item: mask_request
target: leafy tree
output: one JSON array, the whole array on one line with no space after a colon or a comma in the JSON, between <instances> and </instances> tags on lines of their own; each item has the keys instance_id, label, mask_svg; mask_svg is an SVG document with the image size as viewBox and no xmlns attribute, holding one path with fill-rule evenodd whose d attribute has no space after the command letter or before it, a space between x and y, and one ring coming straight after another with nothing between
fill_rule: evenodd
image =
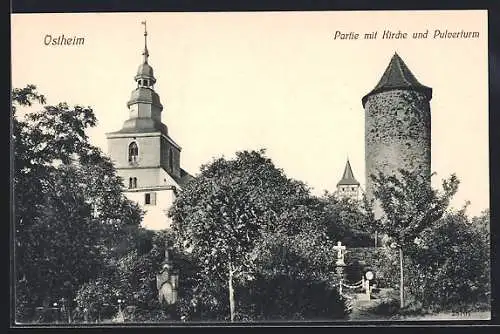
<instances>
[{"instance_id":1,"label":"leafy tree","mask_svg":"<svg viewBox=\"0 0 500 334\"><path fill-rule=\"evenodd\" d=\"M372 232L374 220L372 216L372 211L365 200L356 201L346 198L340 199L333 194L327 193L323 196L325 207L325 223L327 226L327 232L329 237L349 246L350 247L367 247L373 245L373 241Z\"/></svg>"},{"instance_id":2,"label":"leafy tree","mask_svg":"<svg viewBox=\"0 0 500 334\"><path fill-rule=\"evenodd\" d=\"M22 118L17 115L19 106L30 106L34 103L44 103L46 98L38 93L35 86L30 85L25 88L12 90L12 98L14 161L13 180L14 198L16 281L16 298L24 302L16 305L19 315L24 314L22 307L31 307L62 298L72 301L80 285L106 270L106 264L129 250L126 245L132 238L139 225L142 213L138 206L125 198L122 193L122 180L116 175L112 162L97 148L91 145L84 130L97 124L92 109L79 106L71 108L64 102L54 106L44 106L42 111L29 112Z\"/></svg>"},{"instance_id":3,"label":"leafy tree","mask_svg":"<svg viewBox=\"0 0 500 334\"><path fill-rule=\"evenodd\" d=\"M381 172L377 175L371 175L373 182L375 199L379 199L383 214L376 224L377 231L387 235L391 239L390 244L399 249L400 271L400 299L401 307L404 307L404 249L410 247L418 236L442 217L446 210L451 199L458 190L459 181L454 174L442 182L443 191L439 192L431 187L429 180L421 176L420 171L411 172L400 168L399 175L386 175Z\"/></svg>"},{"instance_id":4,"label":"leafy tree","mask_svg":"<svg viewBox=\"0 0 500 334\"><path fill-rule=\"evenodd\" d=\"M207 303L207 308L214 312L222 309L229 304L230 320L234 321L236 314L243 315L235 309L238 304L236 288L244 289L246 282L253 280L259 275L259 258L267 247L265 240L287 236L296 236L295 241L300 241L299 235L312 242L323 241L326 249L328 242L323 222L324 214L324 203L310 196L308 188L304 184L287 178L281 170L276 168L270 159L266 158L263 151L244 151L236 153L236 158L232 160L221 158L201 167L201 173L183 189L170 212L173 219L173 228L178 238L181 249L189 249L200 270L200 278L193 285L201 294L201 299L193 296L194 304ZM229 297L221 301L208 292L218 289L222 285ZM302 251L309 252L307 261L313 261L318 255L304 244ZM287 266L301 266L301 264L287 262ZM210 281L203 285L203 277ZM316 265L325 265L316 260Z\"/></svg>"},{"instance_id":5,"label":"leafy tree","mask_svg":"<svg viewBox=\"0 0 500 334\"><path fill-rule=\"evenodd\" d=\"M256 266L252 279L247 281L242 287L239 298L242 317L251 320L322 320L343 318L347 314L345 302L338 292L337 281L335 277L335 257L331 255L333 243L323 236L316 234L317 230L305 229L299 233L293 235L270 233L264 233L262 240L254 251L257 255Z\"/></svg>"},{"instance_id":6,"label":"leafy tree","mask_svg":"<svg viewBox=\"0 0 500 334\"><path fill-rule=\"evenodd\" d=\"M309 191L304 184L287 178L282 171L274 166L270 159L266 158L263 151L245 151L236 153L236 159L228 160L221 158L201 167L201 173L183 189L170 212L173 219L173 229L177 233L180 244L191 248L192 255L199 260L201 269L205 276L224 282L227 288L231 322L235 319L235 284L250 279L256 258L256 253L252 252L261 238L263 231L269 231L273 233L296 233L301 227L292 219L293 214L305 209L310 203ZM314 225L309 221L309 226Z\"/></svg>"},{"instance_id":7,"label":"leafy tree","mask_svg":"<svg viewBox=\"0 0 500 334\"><path fill-rule=\"evenodd\" d=\"M167 311L172 311L166 309L159 304L156 283L156 274L164 258L165 246L171 240L172 235L166 231L151 232L140 227L132 241L132 249L113 262L108 263L105 276L85 283L79 290L76 298L81 309L87 309L89 316L95 318L97 314L104 315L101 308L104 303L113 307L107 309L117 313L117 299L123 300L122 307L132 306L137 308L134 317L145 321L155 320L146 318L149 311L153 317L156 313L157 321L168 320ZM181 271L185 272L184 266ZM111 313L106 313L107 317Z\"/></svg>"},{"instance_id":8,"label":"leafy tree","mask_svg":"<svg viewBox=\"0 0 500 334\"><path fill-rule=\"evenodd\" d=\"M437 225L426 230L419 236L416 244L408 251L409 264L406 268L412 277L408 284L409 290L417 299L421 303L423 308L436 310L451 309L457 311L476 303L489 304L490 280L489 234L487 224L489 219L486 212L472 220L467 217L464 209L446 214Z\"/></svg>"},{"instance_id":9,"label":"leafy tree","mask_svg":"<svg viewBox=\"0 0 500 334\"><path fill-rule=\"evenodd\" d=\"M77 292L75 298L78 308L82 310L82 314L86 314L87 320L100 320L103 318L108 318L115 314L117 310L116 298L121 295L114 285L113 282L106 278L96 278L98 279L93 279L81 285L81 286Z\"/></svg>"}]
</instances>

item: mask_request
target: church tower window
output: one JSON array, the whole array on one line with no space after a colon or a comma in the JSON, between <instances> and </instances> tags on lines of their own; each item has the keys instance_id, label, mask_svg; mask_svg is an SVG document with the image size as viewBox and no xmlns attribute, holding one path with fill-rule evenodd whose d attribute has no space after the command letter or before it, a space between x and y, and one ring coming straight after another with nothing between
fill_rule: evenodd
<instances>
[{"instance_id":1,"label":"church tower window","mask_svg":"<svg viewBox=\"0 0 500 334\"><path fill-rule=\"evenodd\" d=\"M132 142L131 144L130 142L128 153L128 159L129 163L136 163L138 160L138 147L136 143L137 142Z\"/></svg>"}]
</instances>

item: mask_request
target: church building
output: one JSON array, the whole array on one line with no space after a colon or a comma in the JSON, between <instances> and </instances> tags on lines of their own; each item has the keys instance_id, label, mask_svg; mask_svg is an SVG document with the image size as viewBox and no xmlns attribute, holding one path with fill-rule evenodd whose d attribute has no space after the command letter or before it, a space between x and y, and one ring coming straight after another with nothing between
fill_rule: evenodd
<instances>
[{"instance_id":1,"label":"church building","mask_svg":"<svg viewBox=\"0 0 500 334\"><path fill-rule=\"evenodd\" d=\"M353 174L351 166L349 160L347 160L343 175L341 179L337 184L337 188L336 195L340 198L359 199L360 188L360 184L355 178Z\"/></svg>"},{"instance_id":2,"label":"church building","mask_svg":"<svg viewBox=\"0 0 500 334\"><path fill-rule=\"evenodd\" d=\"M106 134L108 143L108 153L114 164L118 174L123 178L125 185L125 193L128 198L138 203L145 212L142 227L153 230L169 229L170 223L167 213L175 198L177 191L193 177L180 167L180 158L181 148L169 135L167 126L162 123L161 116L163 108L159 96L154 89L156 81L152 67L148 62L149 54L147 46L147 37L146 22L141 22L145 25L143 59L134 78L136 85L127 104L128 110L128 117L120 130Z\"/></svg>"}]
</instances>

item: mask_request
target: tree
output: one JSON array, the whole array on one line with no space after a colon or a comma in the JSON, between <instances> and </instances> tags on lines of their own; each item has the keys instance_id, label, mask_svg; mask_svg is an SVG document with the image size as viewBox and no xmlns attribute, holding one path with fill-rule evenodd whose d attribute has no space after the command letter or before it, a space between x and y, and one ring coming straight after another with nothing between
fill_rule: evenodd
<instances>
[{"instance_id":1,"label":"tree","mask_svg":"<svg viewBox=\"0 0 500 334\"><path fill-rule=\"evenodd\" d=\"M409 290L417 299L424 309L462 311L478 303L489 304L490 280L490 270L488 212L472 219L467 218L464 208L456 212L450 212L443 216L438 224L424 231L419 237L416 244L407 252L410 264L406 268L413 278L408 284Z\"/></svg>"},{"instance_id":2,"label":"tree","mask_svg":"<svg viewBox=\"0 0 500 334\"><path fill-rule=\"evenodd\" d=\"M201 173L184 188L177 198L170 212L173 222L173 228L181 245L190 249L193 257L198 259L201 270L207 277L226 283L230 313L230 320L234 321L236 312L235 285L252 278L257 254L253 251L261 239L264 232L279 234L289 234L296 233L305 227L300 225L292 216L301 210L306 215L310 212L306 209L310 202L309 190L304 184L287 178L281 170L277 169L269 159L263 156L264 151L245 151L236 153L236 158L232 160L221 158L214 160L211 164L202 166ZM314 222L311 218L306 225L315 230Z\"/></svg>"},{"instance_id":3,"label":"tree","mask_svg":"<svg viewBox=\"0 0 500 334\"><path fill-rule=\"evenodd\" d=\"M458 190L459 181L454 174L442 182L443 191L439 192L431 187L429 180L421 176L419 171L411 172L400 168L399 175L386 175L381 172L377 175L371 175L373 182L375 198L379 200L383 213L382 217L376 222L377 230L386 235L392 240L388 241L399 250L400 284L400 299L401 307L404 307L404 249L410 246L423 231L430 227L443 216L451 199Z\"/></svg>"},{"instance_id":4,"label":"tree","mask_svg":"<svg viewBox=\"0 0 500 334\"><path fill-rule=\"evenodd\" d=\"M335 258L332 254L333 243L316 229L310 229L306 227L298 233L290 234L264 233L261 240L254 251L257 257L252 279L245 282L240 291L240 313L249 320L327 320L343 318L347 313L345 301L339 294L335 274ZM318 223L317 219L310 219L314 223Z\"/></svg>"},{"instance_id":5,"label":"tree","mask_svg":"<svg viewBox=\"0 0 500 334\"><path fill-rule=\"evenodd\" d=\"M372 212L370 207L366 205L366 201L362 200L356 201L348 198L340 199L333 194L326 193L323 197L325 208L325 223L327 226L327 232L330 239L340 241L350 247L365 247L373 245L372 229L374 220L372 216Z\"/></svg>"},{"instance_id":6,"label":"tree","mask_svg":"<svg viewBox=\"0 0 500 334\"><path fill-rule=\"evenodd\" d=\"M37 92L35 86L29 84L26 88L13 90L12 114L14 155L13 187L14 195L16 282L16 298L26 302L15 306L34 306L61 298L72 301L80 285L106 270L107 263L128 250L119 247L131 239L140 222L142 213L138 206L125 198L122 193L122 180L116 175L112 162L97 148L91 145L84 130L97 124L92 108L77 106L70 108L65 102L54 106L44 106L42 111L28 112L22 120L17 114L18 106L31 106L34 102L45 103L45 97Z\"/></svg>"}]
</instances>

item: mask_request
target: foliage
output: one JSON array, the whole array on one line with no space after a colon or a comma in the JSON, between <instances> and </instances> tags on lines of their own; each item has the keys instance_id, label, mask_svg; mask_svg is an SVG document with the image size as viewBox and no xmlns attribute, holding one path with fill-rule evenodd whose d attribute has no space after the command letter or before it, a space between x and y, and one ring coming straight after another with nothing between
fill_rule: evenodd
<instances>
[{"instance_id":1,"label":"foliage","mask_svg":"<svg viewBox=\"0 0 500 334\"><path fill-rule=\"evenodd\" d=\"M92 281L85 285L85 288L80 289L77 296L78 306L87 308L94 315L98 313L98 307L104 302L114 306L116 312L118 299L124 301L122 305L124 310L128 307L138 309L131 315L133 319L147 319L147 313L151 313L150 322L154 318L162 319L165 312L171 314L159 304L156 283L156 274L164 258L165 247L172 238L171 232L163 231L154 232L140 228L136 234L134 247L127 253L108 265L104 281L113 289L97 289L103 287L102 280ZM88 292L89 290L96 294L97 303L87 300L92 297ZM183 274L191 275L185 266L181 265L180 269Z\"/></svg>"},{"instance_id":2,"label":"foliage","mask_svg":"<svg viewBox=\"0 0 500 334\"><path fill-rule=\"evenodd\" d=\"M372 230L374 222L372 215L372 210L365 204L367 203L364 199L359 201L345 198L340 200L333 194L326 193L323 198L325 205L325 223L327 227L327 234L333 240L337 240L350 247L364 247L373 246L374 243Z\"/></svg>"},{"instance_id":3,"label":"foliage","mask_svg":"<svg viewBox=\"0 0 500 334\"><path fill-rule=\"evenodd\" d=\"M44 103L46 98L38 94L34 85L21 89L14 89L12 111L13 119L14 165L13 178L15 226L16 299L24 302L16 304L16 308L40 306L63 298L72 301L81 284L96 278L104 271L109 263L128 251L133 236L139 225L142 213L138 206L125 198L122 193L122 180L116 175L112 162L97 148L91 145L84 130L97 124L92 108L77 106L70 108L65 102L54 106L44 106L42 111L27 113L22 120L17 114L17 107L31 105L36 102ZM20 308L19 314L25 314Z\"/></svg>"},{"instance_id":4,"label":"foliage","mask_svg":"<svg viewBox=\"0 0 500 334\"><path fill-rule=\"evenodd\" d=\"M390 316L396 315L400 310L400 305L398 300L393 298L385 298L381 300L371 309L370 308L370 313L375 315Z\"/></svg>"},{"instance_id":5,"label":"foliage","mask_svg":"<svg viewBox=\"0 0 500 334\"><path fill-rule=\"evenodd\" d=\"M256 269L252 278L242 284L239 299L240 310L239 315L243 320L322 320L343 318L347 313L345 302L338 294L336 285L334 259L331 250L332 244L328 239L315 236L316 231L305 230L295 235L287 235L271 233L265 235L255 251L257 254Z\"/></svg>"},{"instance_id":6,"label":"foliage","mask_svg":"<svg viewBox=\"0 0 500 334\"><path fill-rule=\"evenodd\" d=\"M331 287L329 283L315 280L307 277L303 278L277 274L268 277L259 275L253 280L247 283L240 293L239 298L241 306L239 317L242 320L254 321L271 320L278 320L293 321L308 320L306 321L341 319L347 315L342 298L339 295L337 289Z\"/></svg>"},{"instance_id":7,"label":"foliage","mask_svg":"<svg viewBox=\"0 0 500 334\"><path fill-rule=\"evenodd\" d=\"M75 299L78 308L82 310L88 316L87 320L98 320L106 318L110 318L117 312L117 299L120 295L112 282L105 278L98 278L85 283L81 286L76 295Z\"/></svg>"},{"instance_id":8,"label":"foliage","mask_svg":"<svg viewBox=\"0 0 500 334\"><path fill-rule=\"evenodd\" d=\"M371 175L373 181L375 198L379 200L384 213L381 219L376 220L376 227L379 232L388 235L399 246L403 247L413 243L415 238L423 231L435 222L442 217L448 207L450 200L458 190L459 180L453 173L448 179L442 180L443 192L439 192L431 187L430 180L420 175L420 171L410 171L399 169L399 175L386 175L380 172L377 176Z\"/></svg>"},{"instance_id":9,"label":"foliage","mask_svg":"<svg viewBox=\"0 0 500 334\"><path fill-rule=\"evenodd\" d=\"M490 224L478 225L478 221L484 222L488 220L488 212L472 220L466 216L465 209L457 212L447 214L435 228L427 230L419 237L418 244L407 254L411 260L407 269L412 279L408 281L408 287L411 294L421 303L423 308L435 311L446 310L461 311L476 304L489 304L490 280L489 234L486 226Z\"/></svg>"},{"instance_id":10,"label":"foliage","mask_svg":"<svg viewBox=\"0 0 500 334\"><path fill-rule=\"evenodd\" d=\"M400 169L398 175L386 175L381 172L377 175L371 175L374 188L374 196L378 200L383 211L382 217L376 220L376 229L389 237L389 244L398 248L400 260L400 298L401 308L405 307L404 300L404 252L411 248L416 238L424 231L429 228L442 217L448 207L450 201L458 189L459 181L454 174L448 179L443 180L443 192L441 193L431 187L430 178L423 176L419 170L411 171Z\"/></svg>"},{"instance_id":11,"label":"foliage","mask_svg":"<svg viewBox=\"0 0 500 334\"><path fill-rule=\"evenodd\" d=\"M301 273L310 273L306 280L320 282L319 277L326 272L330 273L332 260L329 251L332 245L328 238L325 222L325 202L311 196L305 184L287 178L265 155L263 151L237 152L235 159L229 160L222 158L214 160L211 164L203 166L200 174L183 189L170 212L173 219L173 226L180 250L188 250L200 273L191 282L192 293L183 302L183 311L193 317L209 314L218 319L226 319L228 306L230 319L260 316L249 311L244 299L234 300L245 295L252 282L276 281L282 277L275 268L296 269L296 277L291 277L292 282L302 282ZM280 258L276 256L278 244L282 251L298 254L295 258ZM262 296L261 303L278 296ZM281 316L293 316L289 308L287 313ZM275 302L287 304L290 300L283 300ZM295 298L299 299L305 297L296 293ZM237 304L240 310L232 312Z\"/></svg>"}]
</instances>

